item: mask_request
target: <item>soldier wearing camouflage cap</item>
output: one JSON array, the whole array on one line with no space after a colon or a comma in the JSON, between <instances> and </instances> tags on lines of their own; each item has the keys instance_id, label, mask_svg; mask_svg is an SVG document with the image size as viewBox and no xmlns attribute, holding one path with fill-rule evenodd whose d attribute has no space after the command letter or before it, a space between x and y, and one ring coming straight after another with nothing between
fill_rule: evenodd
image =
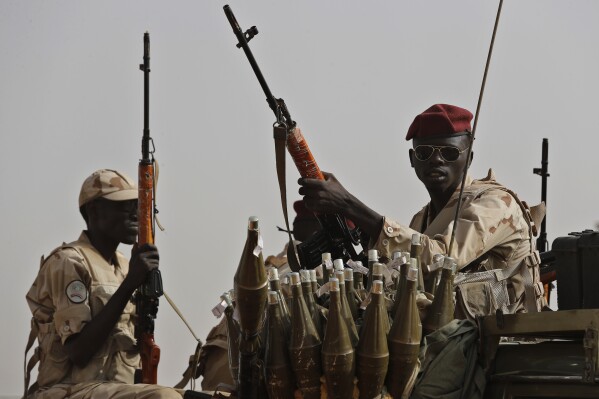
<instances>
[{"instance_id":1,"label":"soldier wearing camouflage cap","mask_svg":"<svg viewBox=\"0 0 599 399\"><path fill-rule=\"evenodd\" d=\"M300 189L307 207L316 212L341 214L350 219L371 237L371 247L378 250L383 257L390 258L393 252L409 250L413 233L422 233L421 242L423 249L421 260L424 265L432 264L433 255L439 254L453 256L461 273L456 278L458 289L456 316L471 318L478 315L493 314L497 308L507 313L539 311L544 302L542 285L539 281L539 258L533 237L536 233L536 226L544 214L543 210L536 214L510 190L497 182L492 171L483 179L474 180L467 176L455 241L451 254L448 253L454 216L464 167L473 160L467 156L470 143L472 113L465 109L449 104L435 104L416 116L407 133L406 140L412 140L413 146L408 152L411 165L429 193L430 202L414 216L409 225L401 224L372 210L345 189L332 174L325 174L326 180L299 179ZM466 272L484 272L482 281L473 281ZM501 295L492 295L490 287L500 287Z\"/></svg>"},{"instance_id":2,"label":"soldier wearing camouflage cap","mask_svg":"<svg viewBox=\"0 0 599 399\"><path fill-rule=\"evenodd\" d=\"M145 280L148 273L159 266L158 249L152 245L134 248L130 262L117 249L119 244L135 244L137 237L137 188L135 182L116 170L102 169L95 172L84 181L79 196L79 209L88 227L76 241L58 247L42 260L39 272L26 297L33 315L28 350L37 337L39 345L28 365L25 397L38 398L138 398L159 399L182 398L182 391L155 385L134 384L134 373L141 363L134 332L135 306L131 300L132 294ZM28 389L30 371L39 359L38 380Z\"/></svg>"}]
</instances>

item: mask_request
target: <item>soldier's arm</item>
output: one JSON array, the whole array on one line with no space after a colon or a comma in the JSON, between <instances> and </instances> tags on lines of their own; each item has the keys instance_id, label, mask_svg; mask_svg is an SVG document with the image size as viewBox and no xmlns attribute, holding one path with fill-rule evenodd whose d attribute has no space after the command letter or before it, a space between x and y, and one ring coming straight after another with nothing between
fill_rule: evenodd
<instances>
[{"instance_id":1,"label":"soldier's arm","mask_svg":"<svg viewBox=\"0 0 599 399\"><path fill-rule=\"evenodd\" d=\"M452 255L456 260L458 268L462 268L488 251L498 245L509 240L510 236L520 237L522 233L514 220L521 216L521 212L513 197L503 190L493 190L483 194L478 198L465 205L460 214ZM419 232L385 217L383 227L375 237L378 237L374 245L380 255L390 258L393 252L398 250L405 251L409 250L412 234ZM433 255L438 254L447 255L451 234L451 226L448 226L443 233L432 236L422 235L423 252L420 259L424 264L431 264Z\"/></svg>"},{"instance_id":2,"label":"soldier's arm","mask_svg":"<svg viewBox=\"0 0 599 399\"><path fill-rule=\"evenodd\" d=\"M96 352L101 348L119 319L124 309L131 297L135 289L127 286L123 283L117 290L100 312L84 326L80 333L74 334L68 337L64 343L65 350L70 359L77 367L82 368L86 366Z\"/></svg>"},{"instance_id":3,"label":"soldier's arm","mask_svg":"<svg viewBox=\"0 0 599 399\"><path fill-rule=\"evenodd\" d=\"M78 367L85 367L94 355L102 346L111 333L133 293L144 281L148 271L158 268L158 251L154 245L144 245L140 250L135 252L131 260L129 273L125 279L100 312L87 323L79 333L71 335L64 343L65 349L71 361Z\"/></svg>"}]
</instances>

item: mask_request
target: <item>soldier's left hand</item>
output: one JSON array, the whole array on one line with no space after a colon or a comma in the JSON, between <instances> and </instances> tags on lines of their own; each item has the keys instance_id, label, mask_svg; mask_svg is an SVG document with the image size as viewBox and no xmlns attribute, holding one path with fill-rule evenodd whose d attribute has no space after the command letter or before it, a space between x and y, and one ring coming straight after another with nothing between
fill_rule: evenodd
<instances>
[{"instance_id":1,"label":"soldier's left hand","mask_svg":"<svg viewBox=\"0 0 599 399\"><path fill-rule=\"evenodd\" d=\"M336 213L345 214L346 209L350 204L353 197L335 177L332 173L323 172L325 180L312 179L306 178L299 178L298 183L301 187L299 190L299 194L304 196L303 200L307 208L318 213Z\"/></svg>"}]
</instances>

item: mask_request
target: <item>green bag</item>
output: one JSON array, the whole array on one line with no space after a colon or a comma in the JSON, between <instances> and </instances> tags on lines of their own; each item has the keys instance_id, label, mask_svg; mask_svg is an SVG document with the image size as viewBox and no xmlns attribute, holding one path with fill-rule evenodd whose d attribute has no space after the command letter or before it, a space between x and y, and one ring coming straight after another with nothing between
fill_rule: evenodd
<instances>
[{"instance_id":1,"label":"green bag","mask_svg":"<svg viewBox=\"0 0 599 399\"><path fill-rule=\"evenodd\" d=\"M425 342L421 349L420 356L422 366L410 398L415 399L471 399L482 398L486 384L486 379L484 371L478 361L478 329L475 323L469 320L453 320L445 326L425 337Z\"/></svg>"}]
</instances>

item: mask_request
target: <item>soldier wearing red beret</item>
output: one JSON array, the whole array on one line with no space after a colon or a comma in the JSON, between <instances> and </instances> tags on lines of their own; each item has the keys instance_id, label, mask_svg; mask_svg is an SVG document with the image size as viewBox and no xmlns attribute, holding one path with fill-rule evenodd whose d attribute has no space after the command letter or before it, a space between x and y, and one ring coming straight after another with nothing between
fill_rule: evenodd
<instances>
[{"instance_id":1,"label":"soldier wearing red beret","mask_svg":"<svg viewBox=\"0 0 599 399\"><path fill-rule=\"evenodd\" d=\"M413 218L409 225L398 223L368 207L343 187L333 174L325 173L325 181L299 178L300 192L308 209L316 212L341 214L350 219L371 237L370 246L389 259L394 251L408 251L413 233L422 233L421 242L424 249L421 262L425 265L431 264L434 254L448 255L456 259L458 271L455 282L459 286L456 311L462 318L494 313L499 308L506 313L539 311L543 303L542 286L539 280L539 259L533 238L536 230L531 211L513 192L496 181L492 171L484 179L474 180L467 176L452 254L448 254L456 206L465 165L473 160L472 153L468 159L468 149L471 142L471 127L472 113L465 109L447 104L435 104L415 117L407 132L406 140L412 140L413 146L409 151L410 164L429 193L430 201ZM487 286L502 287L501 294L493 298L489 297ZM473 282L471 272L487 272L484 281Z\"/></svg>"}]
</instances>

